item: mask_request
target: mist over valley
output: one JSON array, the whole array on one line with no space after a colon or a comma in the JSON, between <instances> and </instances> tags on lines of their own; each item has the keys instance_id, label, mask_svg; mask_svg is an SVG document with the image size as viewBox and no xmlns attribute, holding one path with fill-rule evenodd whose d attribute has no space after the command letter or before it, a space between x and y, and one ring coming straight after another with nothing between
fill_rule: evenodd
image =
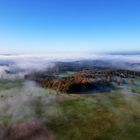
<instances>
[{"instance_id":1,"label":"mist over valley","mask_svg":"<svg viewBox=\"0 0 140 140\"><path fill-rule=\"evenodd\" d=\"M49 55L51 56L43 55L0 55L0 139L3 140L30 140L34 139L41 140L70 140L73 135L73 140L82 139L80 140L90 139L111 139L114 137L119 140L124 139L131 140L133 139L138 140L140 137L139 133L140 127L139 128L140 118L140 74L140 55L112 55L108 54L100 55L89 55L82 57L83 54L75 57L71 55L60 57L60 55Z\"/></svg>"}]
</instances>

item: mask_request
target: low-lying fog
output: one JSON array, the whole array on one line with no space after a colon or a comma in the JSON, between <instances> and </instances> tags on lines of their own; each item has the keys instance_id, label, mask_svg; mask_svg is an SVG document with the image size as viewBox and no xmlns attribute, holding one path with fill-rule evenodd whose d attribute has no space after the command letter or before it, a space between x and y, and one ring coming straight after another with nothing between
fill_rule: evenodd
<instances>
[{"instance_id":1,"label":"low-lying fog","mask_svg":"<svg viewBox=\"0 0 140 140\"><path fill-rule=\"evenodd\" d=\"M86 54L82 53L84 54L61 54L57 54L37 55L0 55L0 79L15 79L20 78L18 79L23 79L25 74L35 71L41 71L47 69L48 67L52 67L56 64L54 63L60 61L62 62L81 61L81 64L85 65L84 63L86 59L86 64L87 64L89 60L89 63L93 62L92 63L91 65L100 66L112 67L125 68L137 70L140 70L140 55L138 54L134 55L124 54L126 55L112 54Z\"/></svg>"},{"instance_id":2,"label":"low-lying fog","mask_svg":"<svg viewBox=\"0 0 140 140\"><path fill-rule=\"evenodd\" d=\"M140 55L96 55L91 55L93 54L87 55L83 54L77 55L54 55L50 54L48 55L0 55L0 139L3 134L5 129L3 129L11 124L29 120L32 119L40 119L46 123L51 122L53 125L53 119L59 120L63 121L64 120L71 120L71 113L75 112L70 112L70 116L65 114L63 107L59 105L56 101L61 100L65 98L73 98L74 95L64 95L56 96L56 91L50 89L46 89L42 88L37 85L32 81L26 81L24 78L25 75L33 72L46 70L48 68L55 66L55 62L74 62L83 65L87 65L87 64L96 66L111 67L125 68L137 70L140 70ZM129 97L127 91L126 92L123 97L121 94L116 95L112 92L111 95L98 94L97 97L87 98L83 99L82 96L77 105L86 104L85 107L92 108L98 108L98 106L102 106L106 107L110 110L113 115L119 116L121 121L126 123L123 124L128 124L133 116L133 113L137 117L139 117L139 109L140 105L139 102L139 98L135 97L135 94ZM86 117L89 114L85 115L77 115L84 119L82 120L87 120ZM93 109L93 113L96 112L96 109ZM119 104L124 105L124 107L119 106ZM101 117L105 115L101 115L97 117ZM127 115L127 119L123 118ZM108 120L113 119L113 116ZM96 118L94 114L93 119ZM120 122L118 120L117 124ZM92 113L92 111L88 112Z\"/></svg>"}]
</instances>

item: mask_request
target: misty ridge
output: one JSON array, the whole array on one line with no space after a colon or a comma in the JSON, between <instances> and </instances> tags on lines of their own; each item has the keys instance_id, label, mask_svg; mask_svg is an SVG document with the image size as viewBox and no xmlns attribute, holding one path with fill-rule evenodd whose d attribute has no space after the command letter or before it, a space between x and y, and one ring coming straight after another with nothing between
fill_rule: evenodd
<instances>
[{"instance_id":1,"label":"misty ridge","mask_svg":"<svg viewBox=\"0 0 140 140\"><path fill-rule=\"evenodd\" d=\"M55 54L39 55L23 55L25 54L19 55L0 55L0 88L0 95L3 96L10 95L12 96L17 95L21 96L22 95L31 95L36 96L49 95L51 92L51 95L55 95L57 94L55 90L45 89L41 87L40 88L40 84L36 83L34 79L37 77L37 72L38 74L45 73L50 73L50 75L57 73L58 75L64 71L77 70L79 71L81 67L93 67L99 67L99 69L114 69L112 68L119 69L123 69L139 71L140 69L140 55L137 54L135 55L106 54L86 54L84 53L76 55L77 54L57 54L53 53ZM28 75L33 75L33 79L31 78L26 79L27 74ZM102 85L103 91L106 88ZM60 71L58 72L53 72L55 71Z\"/></svg>"},{"instance_id":2,"label":"misty ridge","mask_svg":"<svg viewBox=\"0 0 140 140\"><path fill-rule=\"evenodd\" d=\"M86 54L64 54L50 54L46 55L0 55L0 140L50 140L58 140L63 138L65 140L71 140L71 135L74 135L74 140L78 140L79 139L84 140L88 138L89 140L99 138L103 139L105 138L109 139L116 138L126 138L130 137L130 139L135 137L136 140L140 137L138 132L139 128L140 107L139 88L137 93L137 88L140 84L139 79L136 78L135 83L117 85L117 90L111 87L111 91L107 91L99 94L99 91L89 95L88 92L84 94L80 93L78 94L65 94L62 92L58 94L58 90L51 88L45 88L41 86L33 80L27 79L24 77L37 73L51 74L56 67L58 66L66 71L70 71L72 69L76 70L81 67L88 67L92 69L92 67L99 67L99 70L103 68L103 71L107 69L123 69L139 71L140 69L140 55L126 55L106 54L102 55ZM69 73L58 73L62 80L66 78L69 82L69 75L73 74L73 72ZM136 92L132 92L131 86L136 86ZM101 87L105 89L108 86L101 83ZM134 130L136 132L129 133L130 130ZM86 75L90 80L90 75ZM77 74L81 74L80 70Z\"/></svg>"},{"instance_id":3,"label":"misty ridge","mask_svg":"<svg viewBox=\"0 0 140 140\"><path fill-rule=\"evenodd\" d=\"M54 67L57 62L71 62L78 66L91 66L116 68L120 68L132 70L140 70L140 54L130 54L126 55L116 54L100 54L96 55L92 54L86 54L82 53L84 54L77 54L79 55L73 54L58 54L38 55L0 55L0 79L23 79L26 74L39 71L44 71L48 68Z\"/></svg>"}]
</instances>

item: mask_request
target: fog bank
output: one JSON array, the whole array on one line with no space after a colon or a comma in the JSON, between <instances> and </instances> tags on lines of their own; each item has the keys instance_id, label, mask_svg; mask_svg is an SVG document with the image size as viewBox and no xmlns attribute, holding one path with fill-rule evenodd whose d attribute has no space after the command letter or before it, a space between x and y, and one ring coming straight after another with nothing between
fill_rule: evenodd
<instances>
[{"instance_id":1,"label":"fog bank","mask_svg":"<svg viewBox=\"0 0 140 140\"><path fill-rule=\"evenodd\" d=\"M85 65L84 62L86 59L86 63L87 65L88 61L92 62L92 65L99 66L116 67L120 68L124 68L136 70L140 70L140 55L138 54L129 55L125 54L126 55L116 54L90 54L84 53L74 54L69 53L61 54L53 53L55 54L50 53L52 54L40 55L26 55L22 54L18 55L0 55L0 79L21 79L27 74L33 72L46 70L48 68L55 66L55 63L58 62L66 62L83 61L84 66Z\"/></svg>"}]
</instances>

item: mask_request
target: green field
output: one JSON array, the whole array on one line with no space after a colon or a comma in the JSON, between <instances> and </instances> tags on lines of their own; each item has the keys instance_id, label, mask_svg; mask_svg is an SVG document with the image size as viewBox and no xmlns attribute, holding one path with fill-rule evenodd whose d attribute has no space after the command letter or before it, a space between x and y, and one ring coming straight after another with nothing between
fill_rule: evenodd
<instances>
[{"instance_id":1,"label":"green field","mask_svg":"<svg viewBox=\"0 0 140 140\"><path fill-rule=\"evenodd\" d=\"M132 86L132 91L133 93L137 93L140 94L140 86Z\"/></svg>"},{"instance_id":2,"label":"green field","mask_svg":"<svg viewBox=\"0 0 140 140\"><path fill-rule=\"evenodd\" d=\"M73 75L77 72L68 71L66 72L62 73L61 72L58 76L62 78L64 77L68 77Z\"/></svg>"},{"instance_id":3,"label":"green field","mask_svg":"<svg viewBox=\"0 0 140 140\"><path fill-rule=\"evenodd\" d=\"M0 92L2 90L6 90L14 88L21 86L23 81L19 80L15 81L0 81Z\"/></svg>"},{"instance_id":4,"label":"green field","mask_svg":"<svg viewBox=\"0 0 140 140\"><path fill-rule=\"evenodd\" d=\"M80 95L76 94L69 95L67 94L63 94L57 95L55 91L49 89L45 89L38 87L32 83L28 82L22 87L22 82L18 81L13 82L1 82L0 85L0 102L0 129L6 128L12 124L26 122L35 118L42 121L45 127L51 131L55 138L55 140L140 140L140 98L139 94L134 94L133 92L129 92L134 88L137 89L136 93L139 93L139 88L137 84L123 85L121 86L125 89L115 90L109 93L84 94Z\"/></svg>"},{"instance_id":5,"label":"green field","mask_svg":"<svg viewBox=\"0 0 140 140\"><path fill-rule=\"evenodd\" d=\"M125 99L122 94L116 93L112 93L114 94L104 94L88 96L82 96L74 100L65 101L54 104L49 106L51 110L51 108L55 108L56 111L59 111L48 115L49 120L47 124L52 131L53 131L55 135L57 140L86 140L95 140L93 139L102 140L110 140L114 139L123 140L139 140L140 138L140 105L138 101L140 101L140 97L133 97L133 99Z\"/></svg>"},{"instance_id":6,"label":"green field","mask_svg":"<svg viewBox=\"0 0 140 140\"><path fill-rule=\"evenodd\" d=\"M131 90L133 93L137 93L140 94L140 78L134 78L133 81L134 79L134 84L131 85L130 88L131 86Z\"/></svg>"},{"instance_id":7,"label":"green field","mask_svg":"<svg viewBox=\"0 0 140 140\"><path fill-rule=\"evenodd\" d=\"M1 125L6 126L12 123L16 123L23 122L32 118L32 117L36 117L38 119L43 121L46 127L50 129L57 140L110 140L114 139L121 140L140 140L140 96L132 95L130 99L124 95L120 93L115 92L113 93L98 94L88 95L60 95L56 97L54 101L47 104L41 100L43 98L38 98L29 104L25 104L20 98L16 103L20 103L18 107L12 105L5 109L3 113L0 117L0 121ZM17 113L10 112L11 109ZM24 112L21 111L24 110Z\"/></svg>"}]
</instances>

